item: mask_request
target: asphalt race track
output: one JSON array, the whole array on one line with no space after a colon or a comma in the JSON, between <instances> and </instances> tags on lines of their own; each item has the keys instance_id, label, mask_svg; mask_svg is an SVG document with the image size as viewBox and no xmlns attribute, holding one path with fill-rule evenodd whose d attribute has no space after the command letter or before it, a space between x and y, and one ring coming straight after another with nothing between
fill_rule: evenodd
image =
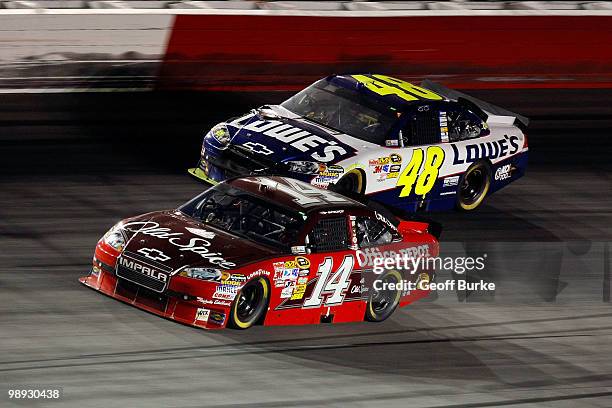
<instances>
[{"instance_id":1,"label":"asphalt race track","mask_svg":"<svg viewBox=\"0 0 612 408\"><path fill-rule=\"evenodd\" d=\"M488 252L491 265L484 278L499 285L496 294L445 292L398 311L387 322L297 327L258 327L245 331L202 331L161 319L81 287L76 278L87 273L95 243L108 228L122 217L178 205L204 188L183 171L196 161L203 129L252 105L253 99L222 96L124 94L3 96L0 110L0 406L31 406L32 402L8 402L6 389L30 385L63 387L62 405L78 407L251 407L349 406L428 407L612 407L612 309L609 302L610 244L612 238L611 169L612 105L609 91L496 93L498 101L531 117L529 173L525 178L488 199L486 205L474 214L449 213L429 215L444 225L442 248L447 254ZM277 95L259 95L257 103L282 99ZM39 406L61 406L55 401L46 401Z\"/></svg>"}]
</instances>

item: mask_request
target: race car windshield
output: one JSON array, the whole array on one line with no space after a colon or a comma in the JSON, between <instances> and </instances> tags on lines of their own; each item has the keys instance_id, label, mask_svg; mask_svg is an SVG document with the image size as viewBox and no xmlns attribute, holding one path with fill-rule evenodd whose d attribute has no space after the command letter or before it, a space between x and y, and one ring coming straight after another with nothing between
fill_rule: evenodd
<instances>
[{"instance_id":1,"label":"race car windshield","mask_svg":"<svg viewBox=\"0 0 612 408\"><path fill-rule=\"evenodd\" d=\"M221 184L203 193L179 208L181 212L197 220L246 239L287 251L294 245L303 222L299 216L288 211L233 187Z\"/></svg>"},{"instance_id":2,"label":"race car windshield","mask_svg":"<svg viewBox=\"0 0 612 408\"><path fill-rule=\"evenodd\" d=\"M393 109L379 101L361 94L355 90L339 87L326 80L320 80L282 103L281 106L296 114L315 122L329 127L340 132L350 135L362 140L380 145L385 145L385 141L392 127L397 120L397 113Z\"/></svg>"}]
</instances>

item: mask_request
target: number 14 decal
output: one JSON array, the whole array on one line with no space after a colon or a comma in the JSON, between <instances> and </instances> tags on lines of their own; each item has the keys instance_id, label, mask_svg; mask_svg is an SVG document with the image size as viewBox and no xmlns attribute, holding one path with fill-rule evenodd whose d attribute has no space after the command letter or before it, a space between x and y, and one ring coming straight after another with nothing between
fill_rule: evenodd
<instances>
[{"instance_id":1,"label":"number 14 decal","mask_svg":"<svg viewBox=\"0 0 612 408\"><path fill-rule=\"evenodd\" d=\"M354 257L347 254L344 258L339 268L332 275L333 262L333 258L328 257L319 265L318 272L318 279L311 295L303 304L303 307L313 307L320 306L323 300L323 296L332 293L327 298L325 302L326 307L342 303L344 299L346 291L350 285L350 280L349 278L354 266Z\"/></svg>"}]
</instances>

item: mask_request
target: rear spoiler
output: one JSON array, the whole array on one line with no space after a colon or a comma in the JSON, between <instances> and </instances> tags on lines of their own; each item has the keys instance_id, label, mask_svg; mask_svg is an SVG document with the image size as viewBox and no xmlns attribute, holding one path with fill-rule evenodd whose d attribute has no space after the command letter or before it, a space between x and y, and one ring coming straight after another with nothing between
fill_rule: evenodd
<instances>
[{"instance_id":1,"label":"rear spoiler","mask_svg":"<svg viewBox=\"0 0 612 408\"><path fill-rule=\"evenodd\" d=\"M438 83L436 83L430 80L424 80L419 86L432 91L448 99L455 100L460 104L465 106L479 116L485 121L489 118L490 115L512 117L514 118L514 125L524 131L529 125L529 119L522 115L512 112L508 110L478 99L455 90L449 89Z\"/></svg>"}]
</instances>

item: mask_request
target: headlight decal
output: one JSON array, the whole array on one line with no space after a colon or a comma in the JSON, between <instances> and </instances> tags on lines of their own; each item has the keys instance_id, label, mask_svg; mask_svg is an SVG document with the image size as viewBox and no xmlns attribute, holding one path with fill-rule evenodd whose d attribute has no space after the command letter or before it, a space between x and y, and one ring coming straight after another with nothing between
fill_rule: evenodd
<instances>
[{"instance_id":1,"label":"headlight decal","mask_svg":"<svg viewBox=\"0 0 612 408\"><path fill-rule=\"evenodd\" d=\"M187 277L204 281L221 282L221 278L223 274L219 269L214 268L196 267L191 268L185 268L179 272L179 276Z\"/></svg>"},{"instance_id":2,"label":"headlight decal","mask_svg":"<svg viewBox=\"0 0 612 408\"><path fill-rule=\"evenodd\" d=\"M217 142L224 146L228 145L230 141L230 132L225 124L218 124L211 129L209 133Z\"/></svg>"},{"instance_id":3,"label":"headlight decal","mask_svg":"<svg viewBox=\"0 0 612 408\"><path fill-rule=\"evenodd\" d=\"M104 243L105 243L114 249L120 252L122 251L126 243L126 239L122 231L122 223L120 222L114 226L104 235L102 239Z\"/></svg>"}]
</instances>

